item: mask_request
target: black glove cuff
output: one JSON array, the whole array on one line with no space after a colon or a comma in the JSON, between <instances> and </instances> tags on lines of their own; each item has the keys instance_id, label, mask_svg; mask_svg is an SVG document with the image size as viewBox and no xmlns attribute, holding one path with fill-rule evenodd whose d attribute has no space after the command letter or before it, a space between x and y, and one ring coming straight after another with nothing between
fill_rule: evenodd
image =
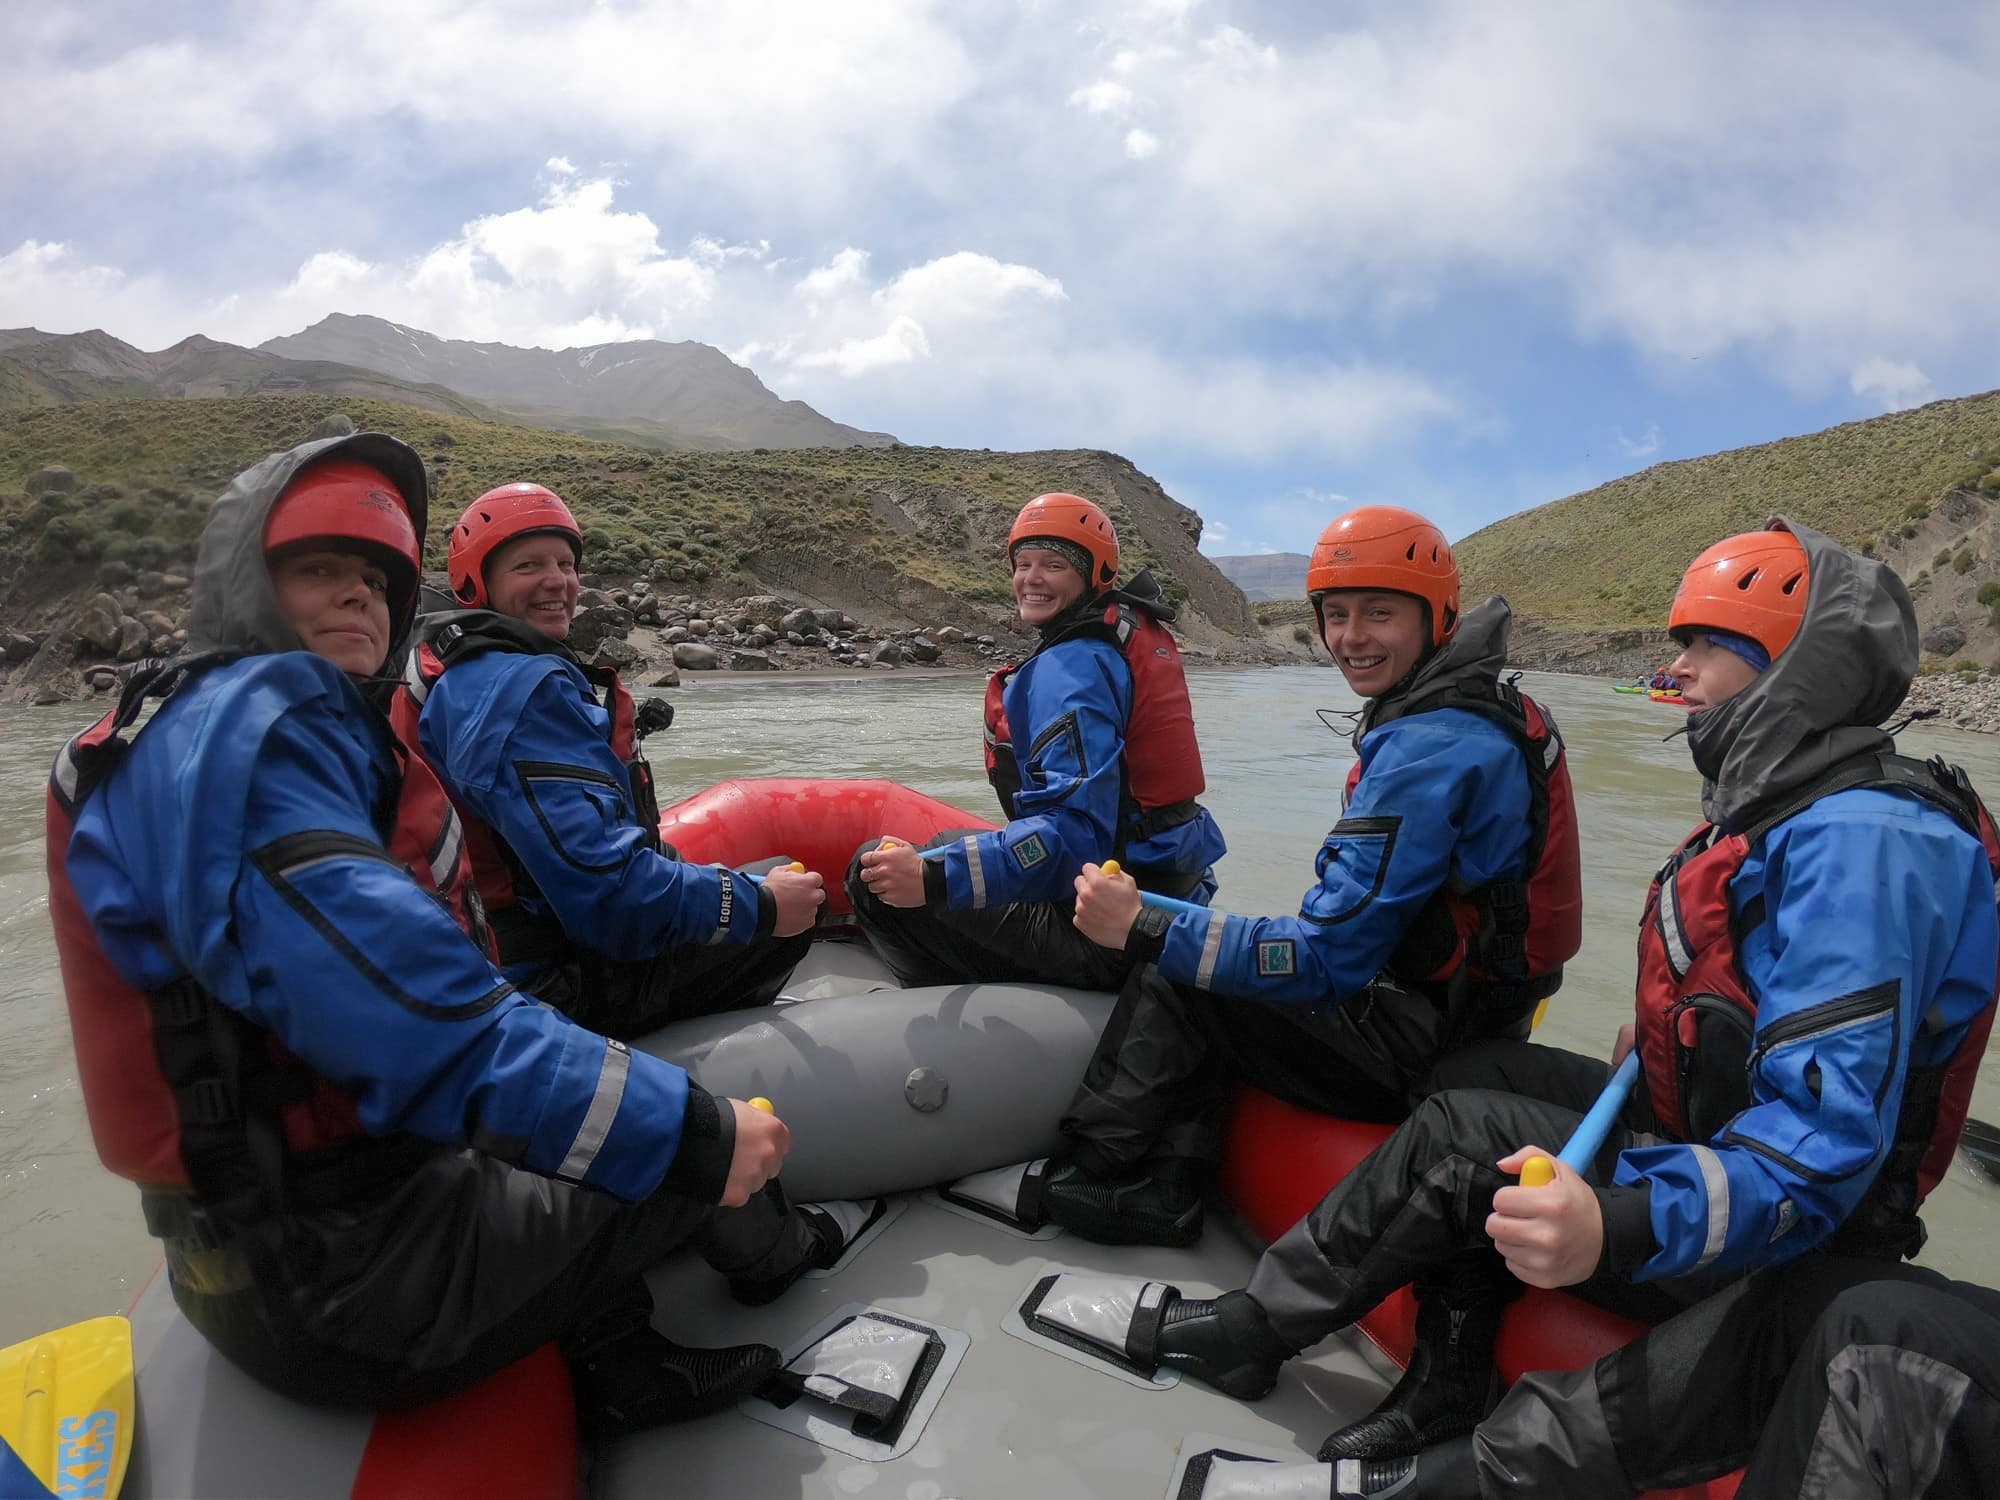
<instances>
[{"instance_id":1,"label":"black glove cuff","mask_svg":"<svg viewBox=\"0 0 2000 1500\"><path fill-rule=\"evenodd\" d=\"M679 1148L662 1181L662 1188L704 1203L719 1203L726 1188L735 1144L735 1112L690 1080L684 1112Z\"/></svg>"},{"instance_id":2,"label":"black glove cuff","mask_svg":"<svg viewBox=\"0 0 2000 1500\"><path fill-rule=\"evenodd\" d=\"M1650 1184L1642 1183L1628 1186L1594 1187L1602 1213L1604 1233L1598 1272L1624 1275L1635 1271L1658 1253L1650 1213Z\"/></svg>"},{"instance_id":3,"label":"black glove cuff","mask_svg":"<svg viewBox=\"0 0 2000 1500\"><path fill-rule=\"evenodd\" d=\"M947 903L947 890L945 873L942 860L925 859L923 863L925 903L931 910L943 910Z\"/></svg>"},{"instance_id":4,"label":"black glove cuff","mask_svg":"<svg viewBox=\"0 0 2000 1500\"><path fill-rule=\"evenodd\" d=\"M1124 952L1136 963L1157 963L1163 951L1166 936L1172 922L1172 914L1159 908L1142 906L1127 936Z\"/></svg>"}]
</instances>

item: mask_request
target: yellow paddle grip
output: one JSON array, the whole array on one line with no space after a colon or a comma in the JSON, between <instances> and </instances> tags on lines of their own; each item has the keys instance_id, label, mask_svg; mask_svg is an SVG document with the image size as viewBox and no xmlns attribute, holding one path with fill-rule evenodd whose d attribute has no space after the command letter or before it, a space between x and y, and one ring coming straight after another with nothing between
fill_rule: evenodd
<instances>
[{"instance_id":1,"label":"yellow paddle grip","mask_svg":"<svg viewBox=\"0 0 2000 1500\"><path fill-rule=\"evenodd\" d=\"M1520 1185L1527 1187L1537 1187L1549 1185L1555 1180L1556 1175L1553 1162L1546 1156L1537 1155L1530 1158L1524 1163L1519 1176Z\"/></svg>"},{"instance_id":2,"label":"yellow paddle grip","mask_svg":"<svg viewBox=\"0 0 2000 1500\"><path fill-rule=\"evenodd\" d=\"M1100 871L1107 876L1115 876L1121 873L1121 867L1119 861L1114 858L1104 862Z\"/></svg>"},{"instance_id":3,"label":"yellow paddle grip","mask_svg":"<svg viewBox=\"0 0 2000 1500\"><path fill-rule=\"evenodd\" d=\"M762 1096L757 1096L749 1099L747 1103L752 1108L768 1114L775 1114L775 1107L771 1100Z\"/></svg>"}]
</instances>

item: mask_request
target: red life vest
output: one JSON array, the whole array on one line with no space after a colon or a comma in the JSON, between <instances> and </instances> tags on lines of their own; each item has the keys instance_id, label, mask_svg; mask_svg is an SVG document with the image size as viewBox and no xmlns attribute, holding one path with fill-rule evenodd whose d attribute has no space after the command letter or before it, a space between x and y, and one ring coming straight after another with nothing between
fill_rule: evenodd
<instances>
[{"instance_id":1,"label":"red life vest","mask_svg":"<svg viewBox=\"0 0 2000 1500\"><path fill-rule=\"evenodd\" d=\"M1980 840L1996 878L2000 878L2000 832L1962 771L1939 758L1924 762L1888 753L1869 753L1840 764L1746 831L1728 835L1704 823L1670 857L1651 885L1640 930L1635 1032L1652 1107L1663 1128L1683 1141L1706 1142L1751 1102L1748 1072L1758 1006L1739 968L1741 938L1763 920L1761 913L1732 914L1728 889L1759 837L1825 796L1858 787L1909 793L1945 811ZM1961 1132L1995 1013L1990 1003L1969 1029L1953 1057L1942 1066L1910 1069L1890 1155L1842 1235L1897 1235L1947 1169Z\"/></svg>"},{"instance_id":2,"label":"red life vest","mask_svg":"<svg viewBox=\"0 0 2000 1500\"><path fill-rule=\"evenodd\" d=\"M214 1000L189 976L146 993L129 984L105 954L68 877L67 854L78 811L119 765L130 744L122 734L136 722L148 697L164 698L228 658L222 654L154 667L129 681L117 707L61 748L52 770L46 806L46 855L51 911L87 1114L103 1165L147 1189L179 1190L147 1198L148 1227L165 1238L185 1231L186 1201L219 1206L246 1196L285 1191L297 1163L306 1163L315 1181L365 1161L385 1169L408 1158L407 1141L365 1137L352 1094L300 1062L276 1036ZM390 851L484 948L492 950L454 815L442 789L419 759L406 760Z\"/></svg>"},{"instance_id":3,"label":"red life vest","mask_svg":"<svg viewBox=\"0 0 2000 1500\"><path fill-rule=\"evenodd\" d=\"M389 710L390 725L413 761L424 761L418 733L423 704L437 679L454 664L491 651L561 655L584 674L609 714L608 744L626 771L632 795L633 819L651 848L660 850L659 811L651 768L638 744L635 701L614 670L594 668L580 662L567 647L509 616L486 610L463 610L430 616L422 622L422 640L410 653ZM502 963L555 962L571 948L553 915L523 911L520 898L538 896L538 887L524 864L493 827L453 798L464 835L474 881L498 938Z\"/></svg>"},{"instance_id":4,"label":"red life vest","mask_svg":"<svg viewBox=\"0 0 2000 1500\"><path fill-rule=\"evenodd\" d=\"M1150 601L1114 593L1103 611L1043 641L1028 660L1062 642L1080 638L1103 640L1119 649L1132 676L1132 706L1124 734L1121 761L1123 815L1114 857L1122 858L1127 847L1194 819L1202 812L1196 800L1206 787L1181 656L1174 638L1147 607ZM1017 817L1022 774L1003 703L1006 685L1025 662L1002 667L989 679L984 710L987 775L1009 820Z\"/></svg>"},{"instance_id":5,"label":"red life vest","mask_svg":"<svg viewBox=\"0 0 2000 1500\"><path fill-rule=\"evenodd\" d=\"M1495 882L1469 890L1440 889L1412 920L1384 969L1406 984L1449 985L1456 1032L1461 1039L1498 1035L1525 1035L1536 1006L1559 988L1564 964L1580 949L1582 929L1581 869L1575 804L1563 740L1554 719L1538 702L1506 682L1456 684L1427 692L1402 715L1455 708L1473 712L1504 729L1521 752L1530 783L1530 824L1525 856L1527 879ZM1357 759L1346 782L1345 800L1350 801L1363 771Z\"/></svg>"}]
</instances>

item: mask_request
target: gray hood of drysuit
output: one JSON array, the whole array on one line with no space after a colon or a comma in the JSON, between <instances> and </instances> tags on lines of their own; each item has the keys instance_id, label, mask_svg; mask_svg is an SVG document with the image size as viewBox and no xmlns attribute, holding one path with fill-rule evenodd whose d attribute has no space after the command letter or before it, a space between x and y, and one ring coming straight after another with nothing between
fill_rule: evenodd
<instances>
[{"instance_id":1,"label":"gray hood of drysuit","mask_svg":"<svg viewBox=\"0 0 2000 1500\"><path fill-rule=\"evenodd\" d=\"M1689 713L1687 733L1695 766L1703 776L1703 815L1728 833L1745 829L1786 795L1852 755L1892 747L1892 738L1877 726L1897 709L1909 689L1918 659L1918 635L1912 599L1900 578L1884 563L1859 556L1809 528L1776 515L1767 528L1794 533L1807 551L1808 595L1799 633L1750 686L1719 704Z\"/></svg>"},{"instance_id":2,"label":"gray hood of drysuit","mask_svg":"<svg viewBox=\"0 0 2000 1500\"><path fill-rule=\"evenodd\" d=\"M246 654L301 650L302 645L280 608L266 565L263 540L267 519L282 490L307 462L336 453L378 468L390 478L405 497L419 540L427 534L428 482L420 456L399 440L379 432L308 441L271 455L238 475L213 505L199 541L188 624L188 652L223 651ZM391 622L391 660L414 620L416 591L412 590L411 606Z\"/></svg>"},{"instance_id":3,"label":"gray hood of drysuit","mask_svg":"<svg viewBox=\"0 0 2000 1500\"><path fill-rule=\"evenodd\" d=\"M1466 680L1493 681L1505 669L1512 617L1505 598L1495 594L1462 615L1450 640L1436 650L1399 685L1366 706L1353 739L1357 752L1362 738L1371 730L1421 707L1429 698Z\"/></svg>"}]
</instances>

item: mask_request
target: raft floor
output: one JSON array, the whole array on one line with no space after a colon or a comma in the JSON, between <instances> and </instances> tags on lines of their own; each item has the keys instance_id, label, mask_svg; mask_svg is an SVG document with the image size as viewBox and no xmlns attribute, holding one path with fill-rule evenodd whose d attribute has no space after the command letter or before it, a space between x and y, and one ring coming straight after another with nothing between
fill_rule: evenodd
<instances>
[{"instance_id":1,"label":"raft floor","mask_svg":"<svg viewBox=\"0 0 2000 1500\"><path fill-rule=\"evenodd\" d=\"M1256 1255L1230 1225L1212 1216L1201 1242L1189 1249L1098 1246L1066 1233L1042 1241L1018 1237L909 1194L905 1211L835 1276L800 1281L775 1303L755 1310L734 1304L720 1276L693 1257L675 1258L652 1273L657 1326L681 1343L718 1345L758 1339L786 1349L845 1306L858 1303L970 1335L970 1346L912 1451L881 1463L856 1459L733 1411L626 1439L598 1456L589 1492L606 1500L675 1496L744 1500L863 1496L899 1500L1155 1500L1168 1496L1185 1439L1200 1437L1189 1451L1206 1451L1218 1436L1253 1454L1310 1458L1328 1432L1379 1404L1391 1366L1358 1335L1339 1334L1286 1368L1274 1393L1257 1403L1236 1402L1184 1378L1170 1390L1145 1389L1003 1332L1002 1321L1027 1296L1044 1264L1166 1281L1190 1295L1207 1295L1246 1283Z\"/></svg>"}]
</instances>

